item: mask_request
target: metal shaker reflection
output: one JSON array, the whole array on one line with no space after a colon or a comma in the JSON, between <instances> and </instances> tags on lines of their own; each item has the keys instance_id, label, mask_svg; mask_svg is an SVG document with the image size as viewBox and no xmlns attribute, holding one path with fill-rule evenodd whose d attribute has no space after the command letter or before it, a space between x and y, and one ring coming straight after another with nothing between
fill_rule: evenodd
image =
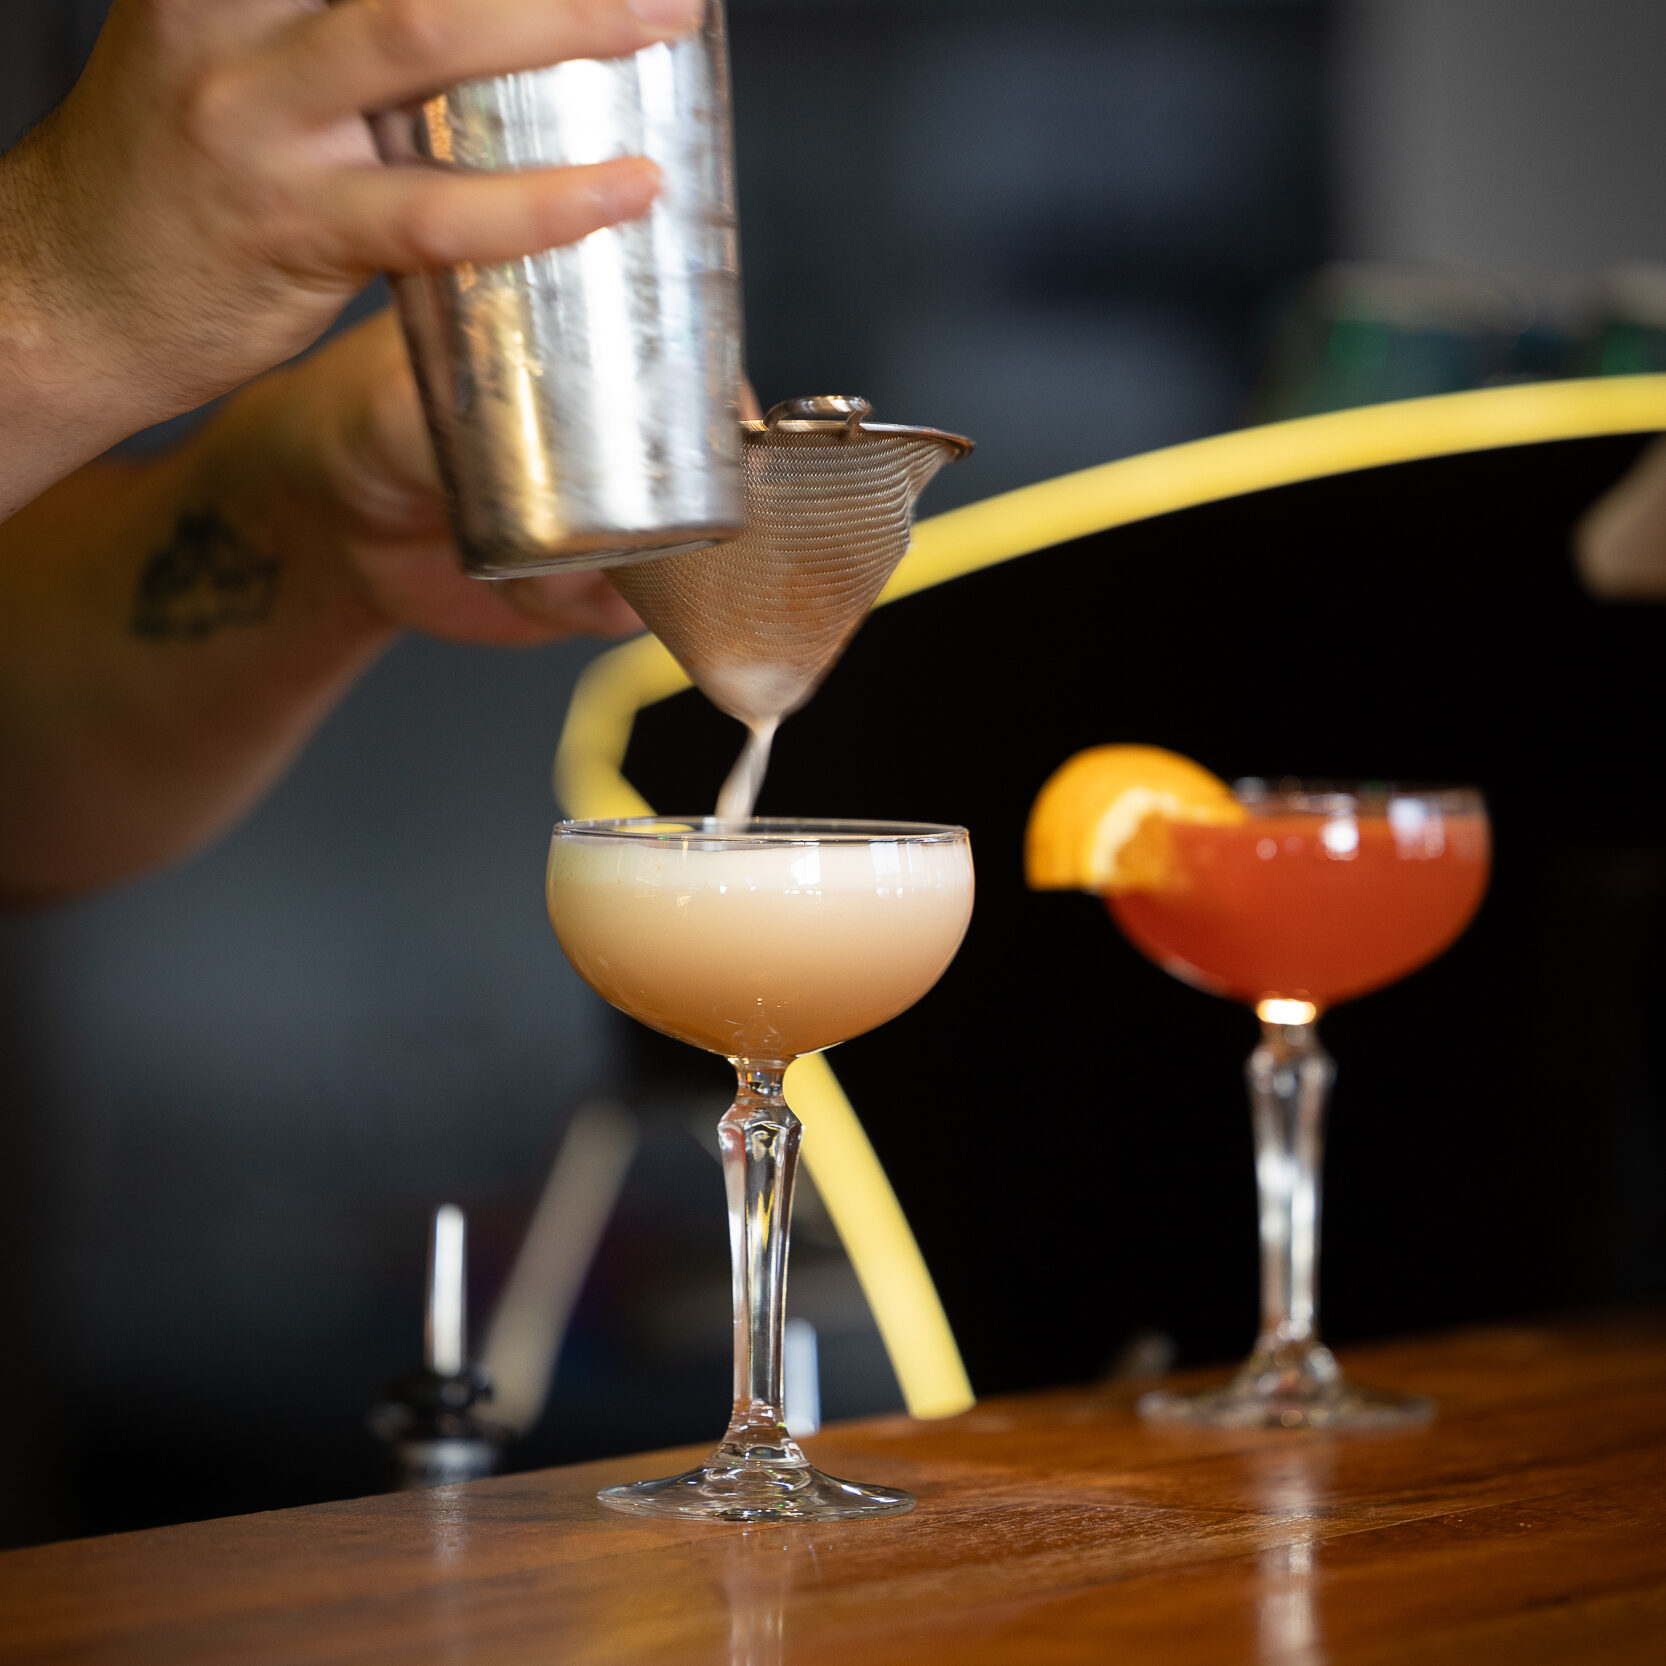
<instances>
[{"instance_id":1,"label":"metal shaker reflection","mask_svg":"<svg viewBox=\"0 0 1666 1666\"><path fill-rule=\"evenodd\" d=\"M467 169L512 169L586 164L646 154L663 172L662 192L648 216L520 261L398 277L393 285L465 563L479 577L615 565L732 536L745 525L740 463L741 324L726 47L721 0L710 0L701 32L615 61L582 60L457 87L415 108L382 114L374 122L380 152L388 162Z\"/></svg>"}]
</instances>

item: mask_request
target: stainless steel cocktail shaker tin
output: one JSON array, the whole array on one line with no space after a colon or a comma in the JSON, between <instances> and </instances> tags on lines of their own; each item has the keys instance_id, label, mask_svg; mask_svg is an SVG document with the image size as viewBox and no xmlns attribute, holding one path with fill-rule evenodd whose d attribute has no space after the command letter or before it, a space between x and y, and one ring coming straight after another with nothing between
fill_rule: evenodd
<instances>
[{"instance_id":1,"label":"stainless steel cocktail shaker tin","mask_svg":"<svg viewBox=\"0 0 1666 1666\"><path fill-rule=\"evenodd\" d=\"M498 577L617 565L734 536L745 524L738 401L743 373L727 54L721 0L709 0L704 29L617 61L586 60L459 86L418 106L376 117L377 142L385 159L470 169L503 169L591 163L641 153L663 170L663 190L648 216L517 262L399 277L393 285L466 565L477 576Z\"/></svg>"}]
</instances>

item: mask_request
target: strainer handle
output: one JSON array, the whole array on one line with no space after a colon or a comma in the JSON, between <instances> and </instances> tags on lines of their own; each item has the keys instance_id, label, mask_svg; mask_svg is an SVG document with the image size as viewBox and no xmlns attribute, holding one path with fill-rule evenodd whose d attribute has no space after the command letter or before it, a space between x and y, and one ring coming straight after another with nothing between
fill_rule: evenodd
<instances>
[{"instance_id":1,"label":"strainer handle","mask_svg":"<svg viewBox=\"0 0 1666 1666\"><path fill-rule=\"evenodd\" d=\"M770 409L764 420L767 430L783 429L788 432L811 432L839 428L849 437L860 432L862 420L871 413L871 403L860 396L822 395L793 398L779 403Z\"/></svg>"}]
</instances>

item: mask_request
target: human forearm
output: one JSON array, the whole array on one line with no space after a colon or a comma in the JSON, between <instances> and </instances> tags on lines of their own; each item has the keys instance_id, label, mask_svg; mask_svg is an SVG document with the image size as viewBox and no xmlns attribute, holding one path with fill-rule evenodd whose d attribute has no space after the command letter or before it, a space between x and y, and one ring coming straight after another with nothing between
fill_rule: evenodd
<instances>
[{"instance_id":1,"label":"human forearm","mask_svg":"<svg viewBox=\"0 0 1666 1666\"><path fill-rule=\"evenodd\" d=\"M76 351L85 326L75 315L75 300L54 277L57 256L51 253L51 160L33 136L0 158L0 520L50 485L153 418L143 412L133 417L114 365L101 367Z\"/></svg>"},{"instance_id":2,"label":"human forearm","mask_svg":"<svg viewBox=\"0 0 1666 1666\"><path fill-rule=\"evenodd\" d=\"M237 431L255 416L234 406L182 452L150 465L95 465L70 478L0 529L0 896L47 899L103 885L193 849L223 829L265 790L344 688L395 633L360 597L324 540L309 534L302 505L284 501L271 474L262 477Z\"/></svg>"},{"instance_id":3,"label":"human forearm","mask_svg":"<svg viewBox=\"0 0 1666 1666\"><path fill-rule=\"evenodd\" d=\"M479 645L530 646L580 632L618 634L637 622L599 574L482 583L461 575L406 359L391 317L382 316L232 397L182 449L147 465L92 464L0 527L0 898L53 898L111 882L197 848L239 816L275 778L342 691L403 627Z\"/></svg>"}]
</instances>

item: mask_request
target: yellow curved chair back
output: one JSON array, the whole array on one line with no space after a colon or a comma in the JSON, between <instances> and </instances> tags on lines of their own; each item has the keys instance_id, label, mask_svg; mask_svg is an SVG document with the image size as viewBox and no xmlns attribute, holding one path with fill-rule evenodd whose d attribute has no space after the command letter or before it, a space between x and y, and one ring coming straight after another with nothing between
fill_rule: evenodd
<instances>
[{"instance_id":1,"label":"yellow curved chair back","mask_svg":"<svg viewBox=\"0 0 1666 1666\"><path fill-rule=\"evenodd\" d=\"M878 606L989 566L1121 525L1269 488L1402 462L1550 441L1666 430L1666 374L1510 386L1354 409L1242 430L1109 463L997 496L918 523L910 551L879 598ZM787 1092L805 1125L803 1155L863 1288L912 1416L949 1416L972 1405L972 1391L940 1301L903 1212L852 1107L825 1059L817 1055L793 1065ZM644 635L598 657L580 677L553 763L555 795L570 816L588 818L652 814L652 808L624 776L622 766L637 712L690 686L689 679L656 638Z\"/></svg>"}]
</instances>

